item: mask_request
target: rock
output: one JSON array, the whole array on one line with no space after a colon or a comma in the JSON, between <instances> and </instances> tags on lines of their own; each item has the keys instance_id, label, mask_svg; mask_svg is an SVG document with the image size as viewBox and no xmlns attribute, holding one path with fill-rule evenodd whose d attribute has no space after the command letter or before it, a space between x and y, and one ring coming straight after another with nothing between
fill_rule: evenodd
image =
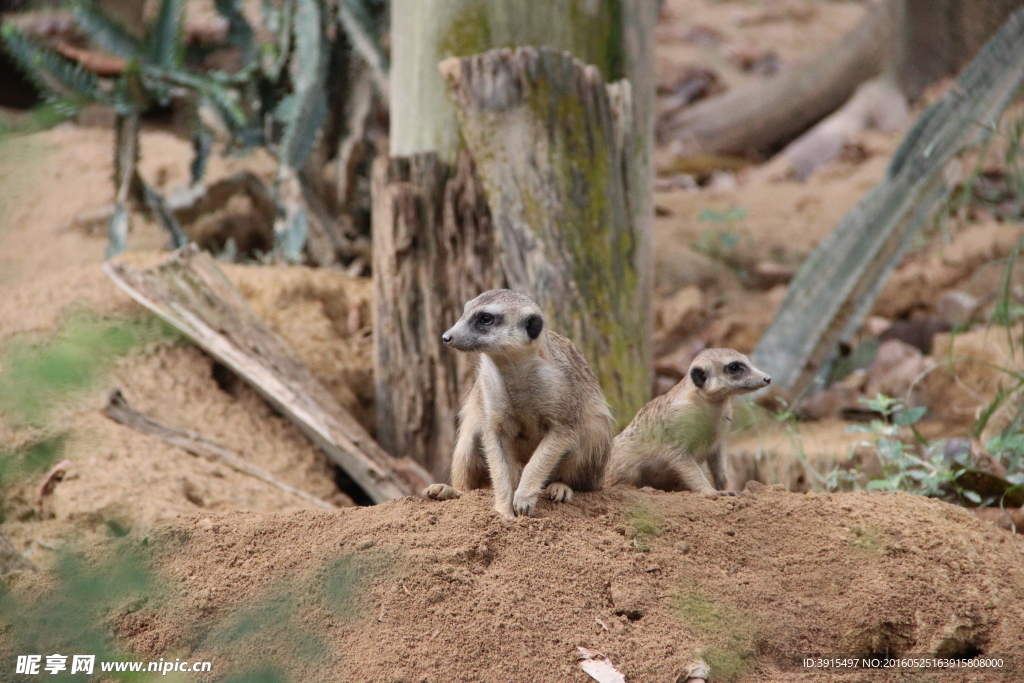
<instances>
[{"instance_id":1,"label":"rock","mask_svg":"<svg viewBox=\"0 0 1024 683\"><path fill-rule=\"evenodd\" d=\"M908 320L897 320L884 332L878 336L880 341L899 340L915 347L925 354L931 354L933 346L933 339L936 334L951 331L952 325L934 315Z\"/></svg>"},{"instance_id":2,"label":"rock","mask_svg":"<svg viewBox=\"0 0 1024 683\"><path fill-rule=\"evenodd\" d=\"M980 307L981 303L977 298L965 292L959 291L947 291L937 301L935 307L937 316L954 329L962 329L968 326L974 319Z\"/></svg>"},{"instance_id":3,"label":"rock","mask_svg":"<svg viewBox=\"0 0 1024 683\"><path fill-rule=\"evenodd\" d=\"M788 284L793 278L796 272L795 268L774 262L770 261L761 261L754 266L750 273L750 282L751 286L757 289L769 290L776 286Z\"/></svg>"},{"instance_id":4,"label":"rock","mask_svg":"<svg viewBox=\"0 0 1024 683\"><path fill-rule=\"evenodd\" d=\"M699 287L692 285L683 288L663 301L658 312L659 327L666 336L683 335L693 331L705 316L705 298Z\"/></svg>"},{"instance_id":5,"label":"rock","mask_svg":"<svg viewBox=\"0 0 1024 683\"><path fill-rule=\"evenodd\" d=\"M677 677L676 683L701 683L711 677L711 671L709 665L703 659L699 659L687 666L686 670Z\"/></svg>"},{"instance_id":6,"label":"rock","mask_svg":"<svg viewBox=\"0 0 1024 683\"><path fill-rule=\"evenodd\" d=\"M844 410L858 405L858 399L863 396L859 391L841 383L837 383L821 391L806 396L796 405L795 412L801 419L814 421L837 416Z\"/></svg>"},{"instance_id":7,"label":"rock","mask_svg":"<svg viewBox=\"0 0 1024 683\"><path fill-rule=\"evenodd\" d=\"M874 397L880 394L891 397L904 398L914 382L930 365L919 349L896 339L892 339L881 343L874 359L868 369L868 376L864 391L868 397ZM907 402L908 406L917 404L913 397Z\"/></svg>"},{"instance_id":8,"label":"rock","mask_svg":"<svg viewBox=\"0 0 1024 683\"><path fill-rule=\"evenodd\" d=\"M879 316L871 316L865 321L863 329L865 334L870 337L878 337L891 327L893 321Z\"/></svg>"},{"instance_id":9,"label":"rock","mask_svg":"<svg viewBox=\"0 0 1024 683\"><path fill-rule=\"evenodd\" d=\"M994 222L969 226L956 233L949 245L935 245L927 254L910 254L887 282L874 307L874 314L892 319L905 317L913 313L932 309L944 291L966 286L983 265L1008 256L1024 233L1024 229L1009 224Z\"/></svg>"},{"instance_id":10,"label":"rock","mask_svg":"<svg viewBox=\"0 0 1024 683\"><path fill-rule=\"evenodd\" d=\"M960 432L969 427L1000 393L1016 389L1017 381L1011 373L1020 373L1024 368L1024 356L1021 352L1021 333L1017 330L1009 340L1005 329L975 329L957 334L936 334L933 357L938 366L926 375L919 385L919 398L928 407L933 418L940 421L950 433ZM997 411L989 421L1008 424L1010 416ZM1003 401L1004 406L1022 400L1012 395ZM995 433L986 429L983 439Z\"/></svg>"}]
</instances>

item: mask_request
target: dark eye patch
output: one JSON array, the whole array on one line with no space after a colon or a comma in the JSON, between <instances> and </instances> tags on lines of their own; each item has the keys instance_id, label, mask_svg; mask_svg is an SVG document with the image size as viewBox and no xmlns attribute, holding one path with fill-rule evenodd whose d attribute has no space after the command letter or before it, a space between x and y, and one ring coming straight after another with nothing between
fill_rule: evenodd
<instances>
[{"instance_id":1,"label":"dark eye patch","mask_svg":"<svg viewBox=\"0 0 1024 683\"><path fill-rule=\"evenodd\" d=\"M743 372L747 369L745 365L741 362L732 362L726 366L726 372L730 374L738 374Z\"/></svg>"},{"instance_id":2,"label":"dark eye patch","mask_svg":"<svg viewBox=\"0 0 1024 683\"><path fill-rule=\"evenodd\" d=\"M493 314L486 312L480 312L474 321L476 326L481 327L490 327L501 323L502 319L500 315Z\"/></svg>"}]
</instances>

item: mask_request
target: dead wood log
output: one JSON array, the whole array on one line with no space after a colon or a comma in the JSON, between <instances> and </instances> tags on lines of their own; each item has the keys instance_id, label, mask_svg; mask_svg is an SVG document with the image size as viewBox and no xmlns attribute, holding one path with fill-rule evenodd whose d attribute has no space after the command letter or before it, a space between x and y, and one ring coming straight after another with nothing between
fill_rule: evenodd
<instances>
[{"instance_id":1,"label":"dead wood log","mask_svg":"<svg viewBox=\"0 0 1024 683\"><path fill-rule=\"evenodd\" d=\"M809 177L813 171L838 157L846 144L855 142L860 133L869 128L875 128L883 132L892 132L902 125L909 114L909 102L890 75L883 75L860 84L854 94L846 103L787 146L774 158L771 165L784 165L783 175L802 181Z\"/></svg>"},{"instance_id":2,"label":"dead wood log","mask_svg":"<svg viewBox=\"0 0 1024 683\"><path fill-rule=\"evenodd\" d=\"M441 65L465 142L475 161L491 209L498 240L498 256L509 287L532 295L545 311L551 328L572 338L588 358L619 422L627 422L650 397L650 360L646 341L648 293L644 281L646 237L630 215L629 163L633 108L628 80L607 86L598 68L585 65L566 52L530 47L489 51L481 55L445 60Z\"/></svg>"},{"instance_id":3,"label":"dead wood log","mask_svg":"<svg viewBox=\"0 0 1024 683\"><path fill-rule=\"evenodd\" d=\"M870 4L862 21L824 54L805 65L782 73L775 77L732 90L683 109L659 123L657 134L660 140L677 139L682 141L684 155L711 154L744 154L754 151L763 151L782 141L790 140L846 102L860 83L882 72L891 38L891 29L887 11L881 1Z\"/></svg>"},{"instance_id":4,"label":"dead wood log","mask_svg":"<svg viewBox=\"0 0 1024 683\"><path fill-rule=\"evenodd\" d=\"M127 294L186 335L201 348L242 377L273 405L290 419L365 491L375 503L416 494L432 480L429 474L409 458L394 458L381 448L366 431L301 364L284 341L268 330L247 305L242 296L217 267L215 260L192 245L187 245L161 264L151 269L139 270L123 262L107 261L103 271Z\"/></svg>"},{"instance_id":5,"label":"dead wood log","mask_svg":"<svg viewBox=\"0 0 1024 683\"><path fill-rule=\"evenodd\" d=\"M248 462L240 455L206 438L194 431L175 428L153 419L137 411L128 404L120 390L116 389L111 393L103 410L104 415L117 423L141 433L152 435L195 456L203 458L211 462L224 465L236 471L264 481L274 487L300 498L317 507L330 510L337 509L335 505L278 480L265 470Z\"/></svg>"},{"instance_id":6,"label":"dead wood log","mask_svg":"<svg viewBox=\"0 0 1024 683\"><path fill-rule=\"evenodd\" d=\"M924 112L897 150L884 179L842 218L830 235L815 249L792 281L781 307L753 353L752 361L773 375L773 385L792 395L806 389L827 364L840 340L849 338L863 321L888 277L908 248L912 237L950 190L941 171L958 152L992 132L1006 106L1019 91L1024 80L1024 10L1018 10L995 36L990 40L945 96Z\"/></svg>"}]
</instances>

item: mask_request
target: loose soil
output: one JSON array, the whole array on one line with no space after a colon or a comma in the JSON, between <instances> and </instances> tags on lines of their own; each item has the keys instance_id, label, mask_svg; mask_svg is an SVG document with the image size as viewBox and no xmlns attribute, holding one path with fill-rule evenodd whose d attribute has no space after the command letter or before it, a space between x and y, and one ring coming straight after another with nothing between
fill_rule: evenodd
<instances>
[{"instance_id":1,"label":"loose soil","mask_svg":"<svg viewBox=\"0 0 1024 683\"><path fill-rule=\"evenodd\" d=\"M812 655L984 657L997 654L1023 665L1019 626L1024 616L1024 547L1012 535L980 522L962 508L907 494L797 494L755 484L738 497L710 500L698 494L646 492L622 488L578 496L570 505L544 503L537 518L508 521L493 513L489 492L475 492L445 504L413 498L337 512L245 513L184 517L140 537L121 540L154 561L165 592L156 598L119 605L107 618L122 642L144 660L178 656L214 662L214 677L271 667L293 680L365 681L586 681L576 662L578 645L601 651L634 683L674 681L701 657L710 663L715 681L851 681L909 680L906 675L805 670L799 661ZM918 674L918 681L1019 681L1019 671Z\"/></svg>"}]
</instances>

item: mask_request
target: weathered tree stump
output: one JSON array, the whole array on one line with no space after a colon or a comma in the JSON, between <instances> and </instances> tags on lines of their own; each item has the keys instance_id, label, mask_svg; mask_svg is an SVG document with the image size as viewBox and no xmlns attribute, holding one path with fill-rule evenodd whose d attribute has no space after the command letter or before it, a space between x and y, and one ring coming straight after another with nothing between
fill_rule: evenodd
<instances>
[{"instance_id":1,"label":"weathered tree stump","mask_svg":"<svg viewBox=\"0 0 1024 683\"><path fill-rule=\"evenodd\" d=\"M619 421L628 420L650 397L650 361L646 341L648 292L643 277L647 254L646 235L632 223L627 155L632 141L632 105L628 80L607 87L598 69L575 60L570 53L543 48L518 48L447 60L441 64L468 150L477 161L478 172L488 197L497 234L499 260L509 288L528 293L544 308L551 328L572 338L586 355Z\"/></svg>"},{"instance_id":2,"label":"weathered tree stump","mask_svg":"<svg viewBox=\"0 0 1024 683\"><path fill-rule=\"evenodd\" d=\"M436 154L428 153L376 161L373 176L373 265L375 298L374 336L376 352L374 366L377 438L389 452L413 455L439 479L445 475L455 434L455 419L461 397L471 384L471 369L468 357L443 348L440 337L461 314L462 304L482 291L501 285L494 254L494 240L489 211L468 153L462 152L454 166L441 162Z\"/></svg>"},{"instance_id":3,"label":"weathered tree stump","mask_svg":"<svg viewBox=\"0 0 1024 683\"><path fill-rule=\"evenodd\" d=\"M607 82L628 76L632 84L636 136L624 154L628 160L626 175L632 193L627 204L629 217L640 235L648 234L653 221L652 172L650 161L654 85L653 31L658 9L655 0L621 0L595 3L589 0L395 0L392 5L391 163L377 165L374 186L374 276L376 283L377 437L389 451L414 457L439 477L445 476L454 440L455 421L459 403L471 382L470 360L440 346L439 334L456 321L464 303L486 289L507 284L506 275L498 265L498 245L483 192L464 147L452 105L437 65L445 58L466 56L513 45L544 45L571 52L584 63L595 65ZM647 350L647 327L635 328L631 344ZM650 269L640 269L640 287L649 288ZM619 420L631 419L632 409L625 409ZM643 242L637 256L643 261Z\"/></svg>"}]
</instances>

